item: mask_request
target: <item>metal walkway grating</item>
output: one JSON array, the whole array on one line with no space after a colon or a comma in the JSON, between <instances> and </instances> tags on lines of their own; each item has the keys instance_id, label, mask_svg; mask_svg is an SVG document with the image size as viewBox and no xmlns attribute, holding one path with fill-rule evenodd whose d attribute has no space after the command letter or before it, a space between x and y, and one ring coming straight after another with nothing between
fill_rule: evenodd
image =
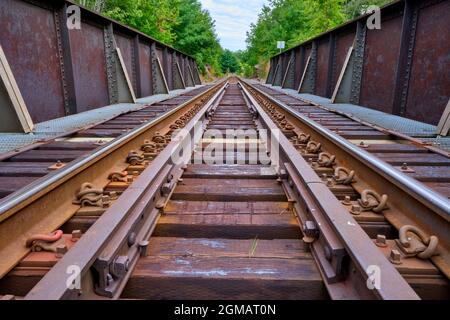
<instances>
[{"instance_id":1,"label":"metal walkway grating","mask_svg":"<svg viewBox=\"0 0 450 320\"><path fill-rule=\"evenodd\" d=\"M279 92L287 94L293 97L324 106L326 108L351 115L362 120L387 129L395 131L413 137L418 138L426 142L432 143L444 150L450 151L450 137L438 137L436 134L437 127L432 125L405 118L364 107L350 104L332 104L330 99L310 94L299 94L296 90L290 89L285 89L267 84L263 84L263 85ZM254 83L262 84L258 82L252 82Z\"/></svg>"},{"instance_id":2,"label":"metal walkway grating","mask_svg":"<svg viewBox=\"0 0 450 320\"><path fill-rule=\"evenodd\" d=\"M125 113L138 110L148 105L160 102L164 100L169 99L202 87L202 86L191 87L183 90L176 90L172 91L168 94L161 94L138 99L136 104L128 103L117 104L103 107L81 113L44 122L35 125L35 129L33 133L27 134L0 133L0 153L5 153L37 142L44 139L46 140L101 122L114 118L119 115Z\"/></svg>"}]
</instances>

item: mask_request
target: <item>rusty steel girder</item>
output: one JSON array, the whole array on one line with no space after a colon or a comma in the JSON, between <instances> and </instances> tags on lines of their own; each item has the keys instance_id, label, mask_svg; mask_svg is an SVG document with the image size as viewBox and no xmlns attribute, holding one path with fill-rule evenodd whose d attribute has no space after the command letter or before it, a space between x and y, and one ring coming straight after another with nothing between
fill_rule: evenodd
<instances>
[{"instance_id":1,"label":"rusty steel girder","mask_svg":"<svg viewBox=\"0 0 450 320\"><path fill-rule=\"evenodd\" d=\"M196 63L193 58L142 33L84 8L80 8L81 17L80 29L68 29L67 20L72 17L73 11L67 9L76 4L70 1L60 0L55 1L45 0L5 0L0 2L0 44L3 48L33 121L37 123L97 108L116 103L114 70L116 61L114 51L117 47L121 52L126 73L134 92L138 98L155 94L155 83L167 81L170 88L174 88L173 78L166 76L173 73L174 64L166 63L168 55L176 54L183 59L193 72L194 82L190 81L189 86L201 84ZM158 53L158 57L149 55L152 47ZM162 73L153 72L160 64L163 69Z\"/></svg>"},{"instance_id":2,"label":"rusty steel girder","mask_svg":"<svg viewBox=\"0 0 450 320\"><path fill-rule=\"evenodd\" d=\"M450 78L447 71L450 66L450 31L448 19L450 15L450 1L446 0L437 1L433 0L419 1L401 0L381 8L381 29L371 29L365 25L371 14L367 14L287 50L271 58L271 65L267 81L269 84L281 86L280 79L287 78L296 80L287 83L286 88L298 89L308 84L309 93L330 98L339 83L339 76L345 70L347 53L352 46L355 52L351 61L351 68L347 68L350 79L342 88L348 95L342 102L348 102L427 123L437 125L450 97ZM295 55L295 67L289 67L283 62ZM305 72L307 59L314 61L313 70Z\"/></svg>"}]
</instances>

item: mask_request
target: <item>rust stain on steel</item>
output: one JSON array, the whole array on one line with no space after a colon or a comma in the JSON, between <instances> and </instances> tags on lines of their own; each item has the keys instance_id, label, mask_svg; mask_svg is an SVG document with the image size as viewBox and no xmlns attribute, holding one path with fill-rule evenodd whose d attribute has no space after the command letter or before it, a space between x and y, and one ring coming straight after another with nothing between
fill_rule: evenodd
<instances>
[{"instance_id":1,"label":"rust stain on steel","mask_svg":"<svg viewBox=\"0 0 450 320\"><path fill-rule=\"evenodd\" d=\"M317 66L316 85L316 95L322 96L326 96L326 89L328 73L328 66L329 44L329 39L327 38L318 42Z\"/></svg>"},{"instance_id":2,"label":"rust stain on steel","mask_svg":"<svg viewBox=\"0 0 450 320\"><path fill-rule=\"evenodd\" d=\"M436 125L440 119L450 96L450 13L450 1L441 1L443 2L424 8L420 9L417 28L415 48L413 55L413 60L409 92L406 109L406 117Z\"/></svg>"},{"instance_id":3,"label":"rust stain on steel","mask_svg":"<svg viewBox=\"0 0 450 320\"><path fill-rule=\"evenodd\" d=\"M0 4L0 41L29 111L34 122L40 122L59 117L65 116L62 87L55 22L53 12L22 1L2 0Z\"/></svg>"},{"instance_id":4,"label":"rust stain on steel","mask_svg":"<svg viewBox=\"0 0 450 320\"><path fill-rule=\"evenodd\" d=\"M308 58L311 53L311 45L308 45L304 50L305 54L303 62L303 67L302 76L303 76Z\"/></svg>"},{"instance_id":5,"label":"rust stain on steel","mask_svg":"<svg viewBox=\"0 0 450 320\"><path fill-rule=\"evenodd\" d=\"M83 22L81 25L81 30L71 30L70 34L73 63L76 94L78 105L78 112L82 112L104 106L109 104L108 87L105 67L106 63L104 43L103 29Z\"/></svg>"},{"instance_id":6,"label":"rust stain on steel","mask_svg":"<svg viewBox=\"0 0 450 320\"><path fill-rule=\"evenodd\" d=\"M168 52L167 57L167 65L169 68L169 72L167 72L167 80L169 87L170 90L172 90L174 89L173 80L173 74L171 71L171 69L173 65L173 55Z\"/></svg>"},{"instance_id":7,"label":"rust stain on steel","mask_svg":"<svg viewBox=\"0 0 450 320\"><path fill-rule=\"evenodd\" d=\"M150 96L152 93L151 65L150 60L151 59L150 48L147 44L140 43L139 47L140 53L139 57L140 57L141 76L140 80L141 84L141 92L143 97Z\"/></svg>"},{"instance_id":8,"label":"rust stain on steel","mask_svg":"<svg viewBox=\"0 0 450 320\"><path fill-rule=\"evenodd\" d=\"M135 65L133 62L133 56L134 52L133 45L133 39L130 38L117 33L114 34L117 45L120 49L122 53L123 59L129 76L132 83L134 91L136 95L136 80Z\"/></svg>"},{"instance_id":9,"label":"rust stain on steel","mask_svg":"<svg viewBox=\"0 0 450 320\"><path fill-rule=\"evenodd\" d=\"M367 30L364 60L364 66L361 90L360 104L367 107L389 113L393 112L393 105L396 74L396 69L398 61L400 46L400 41L402 26L402 15L395 18L381 22L381 30Z\"/></svg>"},{"instance_id":10,"label":"rust stain on steel","mask_svg":"<svg viewBox=\"0 0 450 320\"><path fill-rule=\"evenodd\" d=\"M450 97L450 77L447 71L450 66L450 25L448 17L450 16L450 1L423 0L418 2L395 1L381 10L382 22L381 30L367 30L361 86L360 104L367 107L389 113L402 114L407 118L436 125L439 121ZM336 37L336 49L335 56L336 62L331 78L332 88L336 85L347 52L355 37L355 29L357 24L365 24L367 17L366 15L344 24L330 31L319 35L271 58L271 67L273 71L283 55L289 54L293 49L300 56L300 52L305 52L307 57L312 42L321 43L332 35ZM319 60L316 87L316 94L323 96L322 70L324 61L321 56L321 46L319 46L318 58ZM408 9L418 6L418 15L414 11L409 18ZM302 74L302 63L296 65L296 72Z\"/></svg>"},{"instance_id":11,"label":"rust stain on steel","mask_svg":"<svg viewBox=\"0 0 450 320\"><path fill-rule=\"evenodd\" d=\"M163 50L161 50L161 49L157 47L156 49L157 55L161 63L162 65L163 63Z\"/></svg>"},{"instance_id":12,"label":"rust stain on steel","mask_svg":"<svg viewBox=\"0 0 450 320\"><path fill-rule=\"evenodd\" d=\"M349 48L352 44L355 36L356 28L353 28L353 31L345 33L338 33L336 37L336 46L335 57L336 55L335 68L333 73L332 82L332 91L334 91L338 78L343 67L346 56Z\"/></svg>"},{"instance_id":13,"label":"rust stain on steel","mask_svg":"<svg viewBox=\"0 0 450 320\"><path fill-rule=\"evenodd\" d=\"M301 76L303 72L303 53L301 48L296 48L295 51L295 80L294 89L297 89L299 86L301 80ZM272 62L273 64L273 59Z\"/></svg>"}]
</instances>

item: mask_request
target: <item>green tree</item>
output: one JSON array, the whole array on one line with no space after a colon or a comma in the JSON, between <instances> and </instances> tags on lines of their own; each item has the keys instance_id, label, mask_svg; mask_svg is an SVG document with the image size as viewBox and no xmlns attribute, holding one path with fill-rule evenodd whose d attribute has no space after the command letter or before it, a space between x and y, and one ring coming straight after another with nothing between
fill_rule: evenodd
<instances>
[{"instance_id":1,"label":"green tree","mask_svg":"<svg viewBox=\"0 0 450 320\"><path fill-rule=\"evenodd\" d=\"M179 14L178 8L173 6L171 1L167 0L107 0L105 5L104 14L127 25L135 28L155 38L160 41L170 45L173 45L176 39L176 34L173 30L173 26L177 23L177 19Z\"/></svg>"},{"instance_id":2,"label":"green tree","mask_svg":"<svg viewBox=\"0 0 450 320\"><path fill-rule=\"evenodd\" d=\"M268 5L264 6L261 11L255 24L252 24L246 38L247 46L246 54L243 55L243 63L249 66L255 67L257 65L263 70L262 66L266 64L270 57L279 52L276 46L276 41L285 41L288 49L299 43L316 36L323 32L333 28L342 23L359 15L364 7L371 4L380 5L387 3L390 0L304 0L300 1L296 0L270 0Z\"/></svg>"},{"instance_id":3,"label":"green tree","mask_svg":"<svg viewBox=\"0 0 450 320\"><path fill-rule=\"evenodd\" d=\"M239 73L240 71L240 65L238 60L235 54L229 50L225 50L222 55L220 63L221 65L221 69L223 73Z\"/></svg>"},{"instance_id":4,"label":"green tree","mask_svg":"<svg viewBox=\"0 0 450 320\"><path fill-rule=\"evenodd\" d=\"M215 23L207 10L203 10L198 0L178 0L178 8L179 14L177 22L173 29L176 36L175 46L182 51L195 57L200 67L203 71L205 65L210 65L216 72L219 71L219 61L222 54L222 49L219 43L215 30Z\"/></svg>"}]
</instances>

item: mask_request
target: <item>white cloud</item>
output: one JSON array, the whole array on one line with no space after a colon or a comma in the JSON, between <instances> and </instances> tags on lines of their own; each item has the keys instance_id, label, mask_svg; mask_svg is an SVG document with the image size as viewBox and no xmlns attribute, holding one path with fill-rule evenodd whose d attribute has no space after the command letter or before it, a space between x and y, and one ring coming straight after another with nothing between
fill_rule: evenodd
<instances>
[{"instance_id":1,"label":"white cloud","mask_svg":"<svg viewBox=\"0 0 450 320\"><path fill-rule=\"evenodd\" d=\"M256 22L259 14L263 5L269 2L266 0L245 0L241 1L231 0L200 0L204 9L207 9L210 13L212 17L216 22L216 30L222 46L233 51L238 50L245 49L246 32L250 30L250 24Z\"/></svg>"}]
</instances>

